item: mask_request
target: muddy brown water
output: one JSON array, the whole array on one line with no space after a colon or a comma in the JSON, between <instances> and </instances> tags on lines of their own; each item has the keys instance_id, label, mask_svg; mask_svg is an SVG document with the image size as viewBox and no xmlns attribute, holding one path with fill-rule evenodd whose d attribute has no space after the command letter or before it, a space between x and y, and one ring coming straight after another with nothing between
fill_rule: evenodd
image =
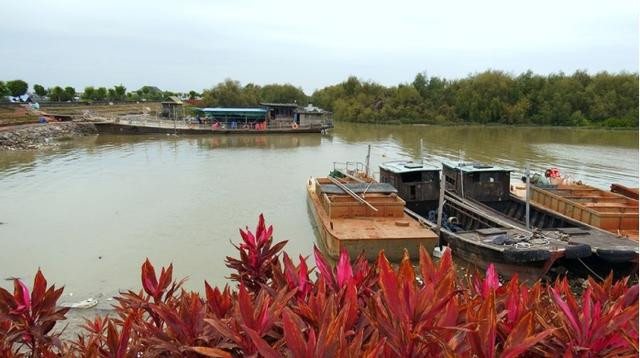
<instances>
[{"instance_id":1,"label":"muddy brown water","mask_svg":"<svg viewBox=\"0 0 640 358\"><path fill-rule=\"evenodd\" d=\"M157 267L173 262L175 277L189 277L186 288L201 289L205 280L222 286L229 272L224 264L224 256L236 254L230 242L239 240L238 228L255 227L259 213L264 213L268 223L274 224L275 240L288 240L287 251L292 256L311 255L315 237L307 210L305 182L311 176L328 174L333 161L364 160L368 144L372 145L372 168L385 161L423 157L427 160L460 159L496 163L516 170L514 177L520 176L527 162L533 170L542 171L549 166L556 166L563 173L605 189L613 182L638 187L638 132L552 128L399 126L381 126L338 123L330 134L276 135L198 137L148 136L92 136L64 142L56 148L37 151L0 152L0 285L7 288L12 284L4 278L21 277L30 282L39 266L50 281L66 287L62 301L73 302L92 297L99 299L98 308L108 308L113 302L108 299L121 289L140 289L140 266L147 256Z\"/></svg>"}]
</instances>

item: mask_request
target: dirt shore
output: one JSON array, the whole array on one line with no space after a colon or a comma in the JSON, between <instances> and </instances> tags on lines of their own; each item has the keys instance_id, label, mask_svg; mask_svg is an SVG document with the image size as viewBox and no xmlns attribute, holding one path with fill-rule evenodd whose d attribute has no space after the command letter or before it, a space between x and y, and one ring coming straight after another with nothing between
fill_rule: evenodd
<instances>
[{"instance_id":1,"label":"dirt shore","mask_svg":"<svg viewBox=\"0 0 640 358\"><path fill-rule=\"evenodd\" d=\"M97 132L95 124L87 122L56 122L58 123L28 124L16 126L0 127L0 150L19 150L38 149L57 145L56 140L78 136L95 135Z\"/></svg>"}]
</instances>

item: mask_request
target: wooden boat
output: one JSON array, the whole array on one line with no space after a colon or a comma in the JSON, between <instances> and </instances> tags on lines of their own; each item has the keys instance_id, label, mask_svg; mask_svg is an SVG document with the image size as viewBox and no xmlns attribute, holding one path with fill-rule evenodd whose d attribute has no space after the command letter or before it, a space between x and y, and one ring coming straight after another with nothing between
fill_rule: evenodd
<instances>
[{"instance_id":1,"label":"wooden boat","mask_svg":"<svg viewBox=\"0 0 640 358\"><path fill-rule=\"evenodd\" d=\"M384 250L386 257L393 261L401 260L405 247L412 258L417 258L421 244L431 253L438 241L437 235L404 212L405 202L397 194L397 190L390 184L371 182L360 182L349 177L338 179L331 177L310 178L307 183L308 203L319 234L319 239L324 250L332 258L337 259L344 247L352 258L364 252L367 260L375 260L380 250Z\"/></svg>"},{"instance_id":2,"label":"wooden boat","mask_svg":"<svg viewBox=\"0 0 640 358\"><path fill-rule=\"evenodd\" d=\"M615 274L624 275L638 271L638 243L628 239L600 229L585 224L579 221L551 210L532 202L529 206L529 224L531 228L536 228L545 232L554 232L558 236L572 243L589 245L593 255L580 261L587 271L603 276L613 270ZM483 164L465 163L443 163L443 172L447 187L447 192L457 195L466 203L472 203L482 217L497 217L509 225L527 230L526 221L526 202L509 192L510 170Z\"/></svg>"},{"instance_id":3,"label":"wooden boat","mask_svg":"<svg viewBox=\"0 0 640 358\"><path fill-rule=\"evenodd\" d=\"M482 269L486 269L489 264L494 264L498 272L505 277L510 277L516 273L524 280L534 281L542 277L560 260L570 260L591 256L591 250L588 245L562 240L555 234L526 230L506 222L497 215L488 215L473 204L465 201L451 192L445 192L443 208L443 216L444 220L441 232L446 242L456 256ZM430 165L408 162L397 161L381 164L380 169L380 182L393 183L398 189L400 194L407 200L408 213L434 229L436 228L436 215L440 184L440 168Z\"/></svg>"},{"instance_id":4,"label":"wooden boat","mask_svg":"<svg viewBox=\"0 0 640 358\"><path fill-rule=\"evenodd\" d=\"M639 199L639 189L637 188L630 188L620 184L612 184L610 190L611 188L611 192L623 195L629 198L637 200Z\"/></svg>"},{"instance_id":5,"label":"wooden boat","mask_svg":"<svg viewBox=\"0 0 640 358\"><path fill-rule=\"evenodd\" d=\"M638 241L638 200L631 199L622 195L606 191L583 184L562 184L558 185L540 186L535 185L530 187L530 200L534 203L589 225L600 228L620 236L626 237Z\"/></svg>"}]
</instances>

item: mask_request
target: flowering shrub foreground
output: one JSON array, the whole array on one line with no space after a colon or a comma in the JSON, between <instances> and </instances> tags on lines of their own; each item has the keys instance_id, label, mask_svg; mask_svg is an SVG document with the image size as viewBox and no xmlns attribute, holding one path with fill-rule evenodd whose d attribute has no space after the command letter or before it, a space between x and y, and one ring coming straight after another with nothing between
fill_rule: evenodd
<instances>
[{"instance_id":1,"label":"flowering shrub foreground","mask_svg":"<svg viewBox=\"0 0 640 358\"><path fill-rule=\"evenodd\" d=\"M461 281L456 275L449 252L435 265L428 253L421 249L418 269L414 269L407 257L394 270L382 252L374 265L360 257L351 262L344 251L334 269L315 248L316 273L312 273L303 257L296 263L282 250L286 242L272 243L272 226L267 228L261 215L255 233L240 230L239 259L227 257L227 266L234 271L230 278L238 283L238 290L213 288L205 281L205 297L181 288L183 281L174 281L171 264L158 275L148 259L142 266L142 290L123 292L117 299L114 317L98 317L85 323L83 333L74 340L62 341L52 329L57 321L64 320L68 309L55 306L64 289L48 286L42 273L38 270L31 293L21 280L15 279L13 294L0 288L0 357L146 357L150 356L225 357L253 356L274 357L390 357L459 356L489 357L544 356L585 357L598 356L638 356L638 285L629 287L626 279L614 283L610 277L600 284L591 279L580 300L571 292L565 278L548 286L538 283L529 288L515 278L501 286L493 267L489 268L484 279Z\"/></svg>"}]
</instances>

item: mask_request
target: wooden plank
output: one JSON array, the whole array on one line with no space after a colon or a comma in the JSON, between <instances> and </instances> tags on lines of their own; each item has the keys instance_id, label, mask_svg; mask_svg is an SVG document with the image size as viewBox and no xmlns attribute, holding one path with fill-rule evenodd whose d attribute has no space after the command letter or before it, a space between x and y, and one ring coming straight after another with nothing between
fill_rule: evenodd
<instances>
[{"instance_id":1,"label":"wooden plank","mask_svg":"<svg viewBox=\"0 0 640 358\"><path fill-rule=\"evenodd\" d=\"M352 191L348 188L342 183L336 179L332 177L328 176L329 180L339 187L344 190L345 193L351 196L360 202L366 205L376 212L379 210L376 208L364 199L359 196Z\"/></svg>"}]
</instances>

